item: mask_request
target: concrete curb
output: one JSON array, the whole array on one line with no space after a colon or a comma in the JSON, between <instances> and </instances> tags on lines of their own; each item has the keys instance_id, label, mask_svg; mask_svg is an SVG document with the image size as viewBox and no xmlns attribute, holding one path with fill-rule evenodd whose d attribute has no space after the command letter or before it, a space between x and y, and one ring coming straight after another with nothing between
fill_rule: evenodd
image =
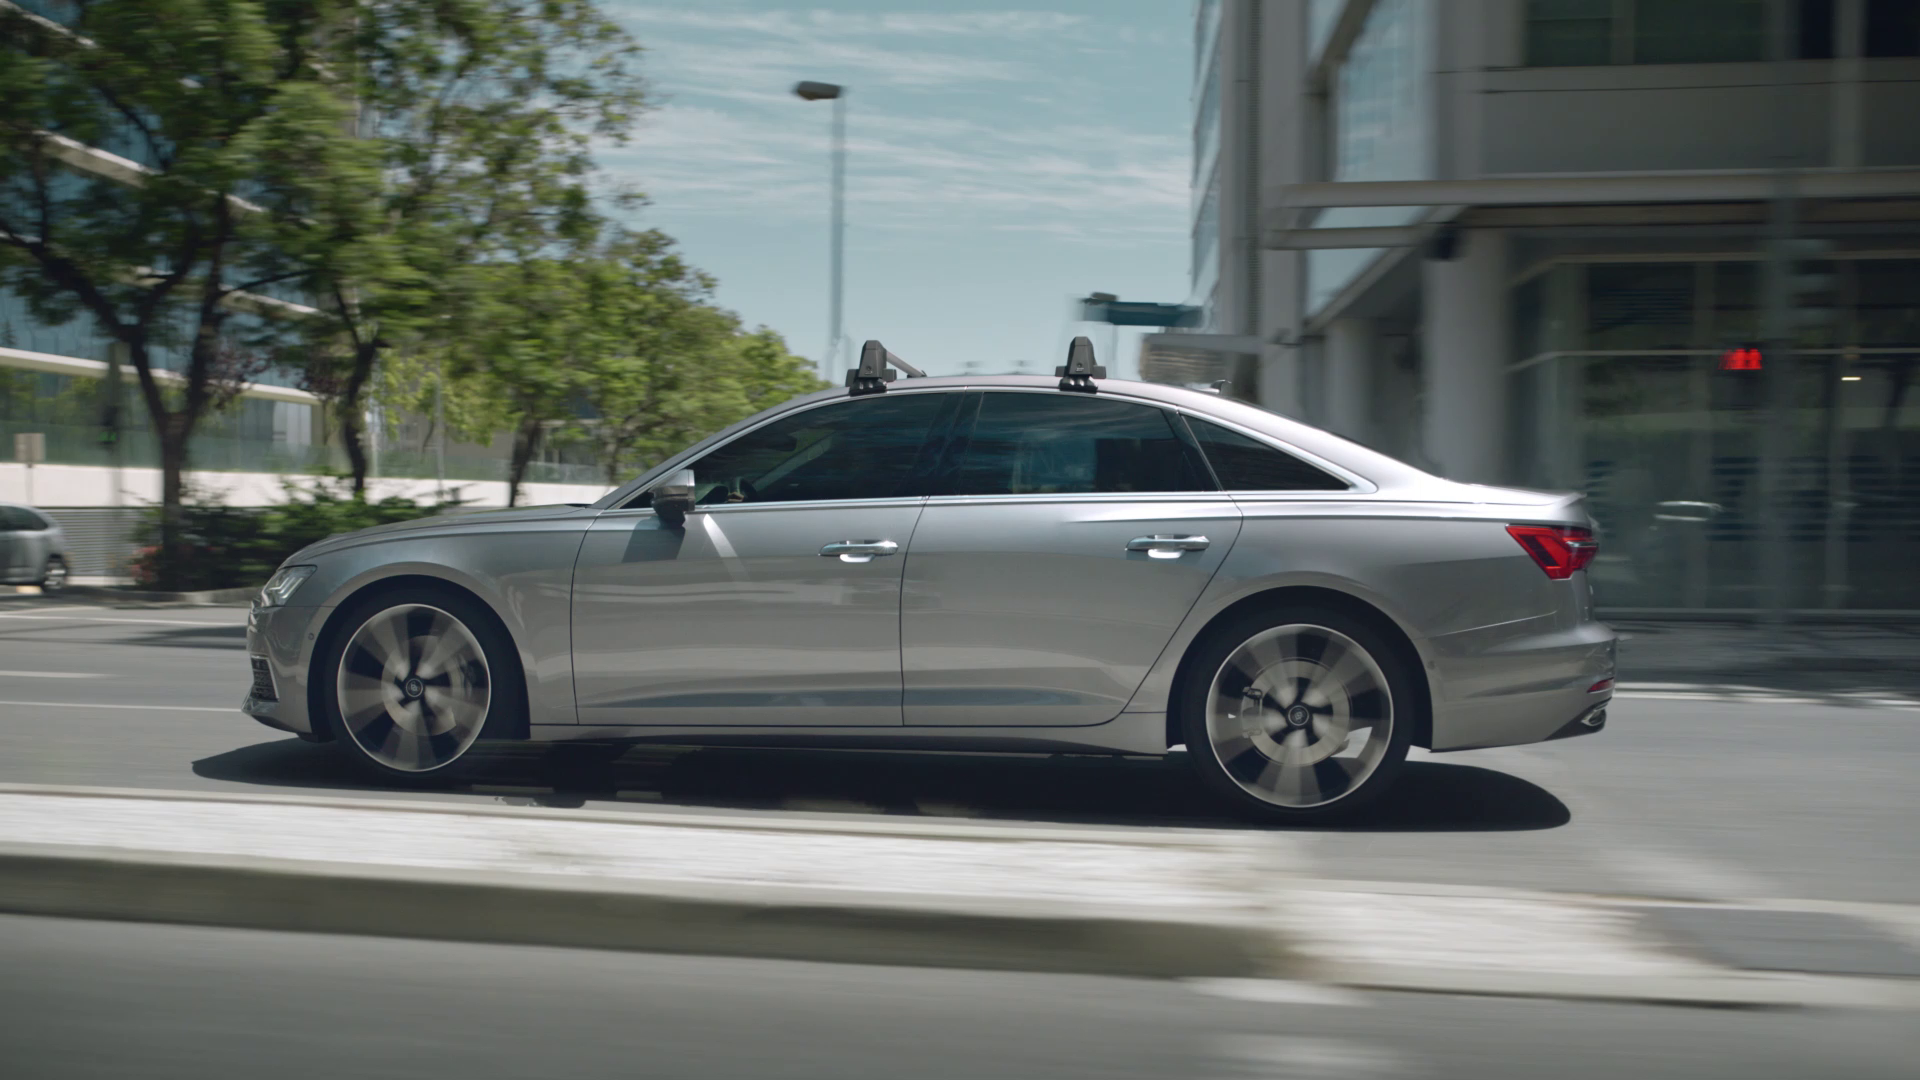
<instances>
[{"instance_id":1,"label":"concrete curb","mask_svg":"<svg viewBox=\"0 0 1920 1080\"><path fill-rule=\"evenodd\" d=\"M167 592L116 586L68 585L62 592L62 596L143 604L180 604L202 606L222 606L248 603L258 592L258 587L176 592Z\"/></svg>"},{"instance_id":2,"label":"concrete curb","mask_svg":"<svg viewBox=\"0 0 1920 1080\"><path fill-rule=\"evenodd\" d=\"M1253 922L1191 920L1065 910L1040 904L1024 907L776 888L714 890L671 883L600 883L514 875L370 868L256 859L214 859L92 849L31 849L22 845L0 849L0 910L21 914L432 939L860 963L1163 977L1276 975L1283 952Z\"/></svg>"},{"instance_id":3,"label":"concrete curb","mask_svg":"<svg viewBox=\"0 0 1920 1080\"><path fill-rule=\"evenodd\" d=\"M1542 973L1382 965L1352 965L1324 975L1321 981L1355 989L1642 1003L1646 1004L1762 1008L1920 1009L1920 987L1892 980L1849 977L1728 972L1710 975L1673 975L1651 976Z\"/></svg>"},{"instance_id":4,"label":"concrete curb","mask_svg":"<svg viewBox=\"0 0 1920 1080\"><path fill-rule=\"evenodd\" d=\"M137 801L129 833L94 831L99 840L63 842L30 826L0 846L0 911L20 914L411 938L874 964L1227 980L1260 988L1282 978L1357 989L1726 1007L1920 1010L1920 980L1739 970L1711 963L1633 923L1634 909L1676 903L1647 897L1568 894L1475 886L1299 877L1270 840L1249 849L1246 834L1170 829L1144 835L1121 829L892 819L828 820L645 811L591 811L440 802L0 784L0 795ZM1119 860L1131 849L1218 852L1199 870L1210 877L1229 872L1237 900L1192 909L1173 897L1112 902L1107 892L947 891L918 867L910 881L886 877L887 843L901 840L1112 845ZM299 859L298 823L274 823L266 848L130 850L145 821L168 819L167 803L231 806L219 822L243 820L246 807L401 812L416 820L381 824L431 838L438 856L462 826L449 818L491 820L533 858L497 864L364 862L315 833ZM741 831L779 837L759 849L772 864L824 836L876 841L854 850L854 875L780 880L766 863L753 863L751 883L677 877L661 830L643 841L645 876L595 876L573 862L624 850L625 836L601 832L590 848L541 840L540 824ZM1769 900L1713 902L1705 907L1840 911L1920 942L1920 906ZM717 836L685 848L702 867L740 839ZM46 822L83 820L85 810L54 805ZM1290 925L1313 936L1289 939Z\"/></svg>"},{"instance_id":5,"label":"concrete curb","mask_svg":"<svg viewBox=\"0 0 1920 1080\"><path fill-rule=\"evenodd\" d=\"M750 884L358 863L234 854L0 842L0 911L21 914L452 940L862 963L1163 977L1270 976L1286 972L1291 959L1257 902L1194 912L1163 904L1093 903L1035 896L952 895L804 885ZM953 822L792 820L637 811L593 811L332 797L254 795L3 784L0 794L58 798L131 800L149 804L188 803L398 812L423 820L448 818L728 831L858 838L1095 844L1126 848L1218 848L1223 856L1246 852L1241 839L1179 829L1145 839L1116 830L1044 826L1005 828Z\"/></svg>"}]
</instances>

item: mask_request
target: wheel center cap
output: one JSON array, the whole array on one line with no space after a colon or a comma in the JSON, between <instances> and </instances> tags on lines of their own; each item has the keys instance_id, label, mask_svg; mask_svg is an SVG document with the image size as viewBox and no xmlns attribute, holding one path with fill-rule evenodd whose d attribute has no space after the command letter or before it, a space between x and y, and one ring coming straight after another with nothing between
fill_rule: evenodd
<instances>
[{"instance_id":1,"label":"wheel center cap","mask_svg":"<svg viewBox=\"0 0 1920 1080\"><path fill-rule=\"evenodd\" d=\"M1305 705L1294 705L1286 714L1288 724L1295 728L1304 728L1311 720L1311 712Z\"/></svg>"},{"instance_id":2,"label":"wheel center cap","mask_svg":"<svg viewBox=\"0 0 1920 1080\"><path fill-rule=\"evenodd\" d=\"M404 695L409 698L417 698L422 696L424 691L424 685L421 679L417 677L408 677L401 686Z\"/></svg>"}]
</instances>

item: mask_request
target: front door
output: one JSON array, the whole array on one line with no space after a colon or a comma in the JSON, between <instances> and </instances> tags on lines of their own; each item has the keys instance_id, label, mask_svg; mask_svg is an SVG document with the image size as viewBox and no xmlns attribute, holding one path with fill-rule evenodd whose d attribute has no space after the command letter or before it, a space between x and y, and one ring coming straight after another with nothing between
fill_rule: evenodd
<instances>
[{"instance_id":1,"label":"front door","mask_svg":"<svg viewBox=\"0 0 1920 1080\"><path fill-rule=\"evenodd\" d=\"M1149 403L1063 392L1008 391L978 393L971 433L959 435L959 464L947 493L932 497L918 524L907 563L901 621L907 725L1069 726L1105 723L1121 713L1239 535L1240 516L1231 498L1221 493L1177 417Z\"/></svg>"},{"instance_id":2,"label":"front door","mask_svg":"<svg viewBox=\"0 0 1920 1080\"><path fill-rule=\"evenodd\" d=\"M804 409L749 431L693 462L699 505L681 528L668 528L644 504L606 511L592 526L581 549L574 580L572 631L579 721L586 725L728 726L876 726L902 723L899 648L900 585L905 554L926 501L920 487L931 434L954 394L897 391Z\"/></svg>"}]
</instances>

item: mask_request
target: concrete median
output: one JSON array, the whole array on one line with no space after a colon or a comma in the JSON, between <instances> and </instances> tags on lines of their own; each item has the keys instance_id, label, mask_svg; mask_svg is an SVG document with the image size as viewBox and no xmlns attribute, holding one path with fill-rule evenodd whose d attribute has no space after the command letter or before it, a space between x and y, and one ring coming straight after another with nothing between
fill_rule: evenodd
<instances>
[{"instance_id":1,"label":"concrete median","mask_svg":"<svg viewBox=\"0 0 1920 1080\"><path fill-rule=\"evenodd\" d=\"M0 910L17 913L342 933L853 962L1163 976L1271 975L1287 971L1288 955L1257 901L1258 849L1230 838L1170 834L1166 843L1145 843L1089 830L980 828L929 823L772 823L726 817L579 812L353 800L289 799L16 787L0 791Z\"/></svg>"},{"instance_id":2,"label":"concrete median","mask_svg":"<svg viewBox=\"0 0 1920 1080\"><path fill-rule=\"evenodd\" d=\"M1370 989L1737 1006L1919 1007L1920 910L1911 906L1773 901L1698 903L1407 883L1334 881L1303 874L1296 844L1263 830L1119 829L865 817L836 820L674 809L595 811L423 799L414 801L0 786L0 912L447 940L899 965L1213 979L1238 984L1284 978Z\"/></svg>"}]
</instances>

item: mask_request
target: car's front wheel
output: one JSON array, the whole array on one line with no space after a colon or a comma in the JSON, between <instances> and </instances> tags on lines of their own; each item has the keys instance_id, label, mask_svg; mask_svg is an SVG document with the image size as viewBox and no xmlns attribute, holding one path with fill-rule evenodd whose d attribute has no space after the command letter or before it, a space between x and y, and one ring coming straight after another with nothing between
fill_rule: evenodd
<instances>
[{"instance_id":1,"label":"car's front wheel","mask_svg":"<svg viewBox=\"0 0 1920 1080\"><path fill-rule=\"evenodd\" d=\"M315 669L325 691L326 716L338 744L363 771L388 782L425 784L452 779L482 733L505 731L523 699L519 666L507 633L477 600L449 591L407 588L354 604Z\"/></svg>"},{"instance_id":2,"label":"car's front wheel","mask_svg":"<svg viewBox=\"0 0 1920 1080\"><path fill-rule=\"evenodd\" d=\"M66 562L58 555L49 557L44 567L39 585L43 594L52 595L63 592L68 582L69 572Z\"/></svg>"},{"instance_id":3,"label":"car's front wheel","mask_svg":"<svg viewBox=\"0 0 1920 1080\"><path fill-rule=\"evenodd\" d=\"M1370 621L1332 609L1296 609L1246 615L1210 633L1198 646L1179 708L1188 755L1205 783L1243 813L1266 820L1315 822L1349 814L1376 798L1393 781L1408 751L1418 697L1412 680L1418 676L1395 643Z\"/></svg>"}]
</instances>

